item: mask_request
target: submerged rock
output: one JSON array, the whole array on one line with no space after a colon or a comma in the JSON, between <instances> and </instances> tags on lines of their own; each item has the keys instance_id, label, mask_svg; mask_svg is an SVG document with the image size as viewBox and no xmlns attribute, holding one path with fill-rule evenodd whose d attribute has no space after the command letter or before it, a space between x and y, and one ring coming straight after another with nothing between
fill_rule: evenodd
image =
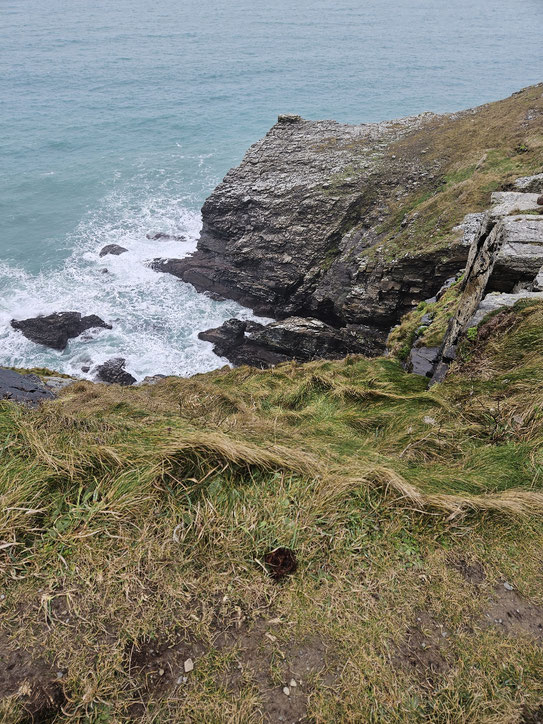
<instances>
[{"instance_id":1,"label":"submerged rock","mask_svg":"<svg viewBox=\"0 0 543 724\"><path fill-rule=\"evenodd\" d=\"M167 233L161 232L155 233L147 233L146 238L150 240L173 241L177 241L184 242L188 240L186 236L182 235L175 235Z\"/></svg>"},{"instance_id":2,"label":"submerged rock","mask_svg":"<svg viewBox=\"0 0 543 724\"><path fill-rule=\"evenodd\" d=\"M54 398L54 394L52 390L47 387L37 375L33 374L21 374L9 369L0 368L0 400L11 400L17 402L22 402L34 406L45 400Z\"/></svg>"},{"instance_id":3,"label":"submerged rock","mask_svg":"<svg viewBox=\"0 0 543 724\"><path fill-rule=\"evenodd\" d=\"M83 316L78 312L63 312L22 320L11 320L11 326L15 329L21 331L24 336L34 342L61 351L65 349L69 339L77 337L88 329L97 328L113 329L110 325L96 315Z\"/></svg>"},{"instance_id":4,"label":"submerged rock","mask_svg":"<svg viewBox=\"0 0 543 724\"><path fill-rule=\"evenodd\" d=\"M125 370L126 359L122 358L113 358L100 365L96 369L96 379L101 382L112 384L118 384L124 386L128 386L133 384L137 381L132 375Z\"/></svg>"},{"instance_id":5,"label":"submerged rock","mask_svg":"<svg viewBox=\"0 0 543 724\"><path fill-rule=\"evenodd\" d=\"M116 244L111 244L104 246L101 250L99 254L100 257L103 257L107 255L114 255L118 256L128 251L126 248Z\"/></svg>"}]
</instances>

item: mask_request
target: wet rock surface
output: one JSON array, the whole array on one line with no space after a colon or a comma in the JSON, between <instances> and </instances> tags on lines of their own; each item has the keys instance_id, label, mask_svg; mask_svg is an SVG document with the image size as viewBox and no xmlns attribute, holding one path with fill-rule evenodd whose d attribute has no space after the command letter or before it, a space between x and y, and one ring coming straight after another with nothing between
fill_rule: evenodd
<instances>
[{"instance_id":1,"label":"wet rock surface","mask_svg":"<svg viewBox=\"0 0 543 724\"><path fill-rule=\"evenodd\" d=\"M182 235L176 235L163 232L158 232L154 233L147 233L146 238L150 240L161 241L177 241L184 242L188 240L186 236Z\"/></svg>"},{"instance_id":2,"label":"wet rock surface","mask_svg":"<svg viewBox=\"0 0 543 724\"><path fill-rule=\"evenodd\" d=\"M96 368L96 381L112 384L118 384L124 386L128 386L133 384L137 381L132 375L125 370L126 359L118 357L120 358L112 358Z\"/></svg>"},{"instance_id":3,"label":"wet rock surface","mask_svg":"<svg viewBox=\"0 0 543 724\"><path fill-rule=\"evenodd\" d=\"M69 339L77 337L85 331L92 328L98 328L113 329L110 325L96 315L83 316L78 312L61 312L45 316L40 316L23 320L11 320L11 326L15 329L21 331L24 336L34 342L61 351L65 349Z\"/></svg>"},{"instance_id":4,"label":"wet rock surface","mask_svg":"<svg viewBox=\"0 0 543 724\"><path fill-rule=\"evenodd\" d=\"M319 320L297 317L292 317L284 320L265 325L233 319L229 320L219 327L200 333L199 338L213 343L215 353L228 359L236 365L245 364L265 368L292 359L300 361L309 361L315 359L337 359L349 354L374 354L385 349L385 335L371 328L360 325L351 325L337 329Z\"/></svg>"},{"instance_id":5,"label":"wet rock surface","mask_svg":"<svg viewBox=\"0 0 543 724\"><path fill-rule=\"evenodd\" d=\"M0 368L0 400L8 400L25 403L31 406L34 406L45 400L52 399L54 396L52 389L48 388L36 374L21 374L10 369Z\"/></svg>"},{"instance_id":6,"label":"wet rock surface","mask_svg":"<svg viewBox=\"0 0 543 724\"><path fill-rule=\"evenodd\" d=\"M111 244L104 246L101 250L99 254L100 257L103 257L107 255L114 255L118 256L128 251L126 248L116 244Z\"/></svg>"}]
</instances>

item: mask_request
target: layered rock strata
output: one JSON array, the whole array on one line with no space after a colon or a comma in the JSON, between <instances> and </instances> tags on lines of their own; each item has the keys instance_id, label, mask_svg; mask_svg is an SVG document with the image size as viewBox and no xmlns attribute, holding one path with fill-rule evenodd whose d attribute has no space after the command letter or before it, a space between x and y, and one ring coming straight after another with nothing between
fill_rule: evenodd
<instances>
[{"instance_id":1,"label":"layered rock strata","mask_svg":"<svg viewBox=\"0 0 543 724\"><path fill-rule=\"evenodd\" d=\"M457 345L468 328L478 325L489 312L515 304L520 299L543 299L540 282L543 277L543 216L538 214L540 208L538 193L505 192L492 194L493 207L478 219L479 226L472 241L461 288L462 292L456 313L450 321L441 348L427 348L423 356L429 360L429 364L423 373L432 378L433 383L443 380L451 362L455 359ZM539 187L543 190L543 174L520 180L530 188ZM411 355L418 359L423 351L414 349ZM517 214L518 209L537 214Z\"/></svg>"},{"instance_id":2,"label":"layered rock strata","mask_svg":"<svg viewBox=\"0 0 543 724\"><path fill-rule=\"evenodd\" d=\"M265 326L257 323L231 319L218 328L199 333L199 338L213 343L215 353L226 358L237 365L244 364L265 368L292 359L300 361L309 361L315 359L338 359L350 353L372 355L378 349L384 350L386 334L367 327L348 325L342 328L336 328L319 320L297 317L291 317Z\"/></svg>"},{"instance_id":3,"label":"layered rock strata","mask_svg":"<svg viewBox=\"0 0 543 724\"><path fill-rule=\"evenodd\" d=\"M383 123L354 126L328 121L307 121L297 116L281 117L265 138L250 148L240 166L230 171L202 207L203 226L196 253L183 259L154 260L154 269L172 274L194 285L200 291L211 291L236 300L260 313L281 319L291 316L313 317L332 325L365 324L384 329L410 309L414 300L433 295L447 277L466 261L467 250L460 244L450 250L409 255L386 262L359 254L378 243L380 237L379 226L384 220L388 202L408 194L419 185L428 183L436 171L432 163L425 162L423 149L408 158L398 158L391 148L405 136L419 130L436 118L430 114Z\"/></svg>"}]
</instances>

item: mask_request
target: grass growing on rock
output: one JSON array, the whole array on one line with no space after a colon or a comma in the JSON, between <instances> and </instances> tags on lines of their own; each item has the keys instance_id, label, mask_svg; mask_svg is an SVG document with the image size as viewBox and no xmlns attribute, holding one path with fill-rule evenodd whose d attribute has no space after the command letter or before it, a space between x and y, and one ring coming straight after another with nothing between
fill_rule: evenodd
<instances>
[{"instance_id":1,"label":"grass growing on rock","mask_svg":"<svg viewBox=\"0 0 543 724\"><path fill-rule=\"evenodd\" d=\"M337 362L288 363L272 370L228 369L190 379L166 379L151 387L123 388L78 382L35 411L4 403L0 407L3 464L0 470L0 653L6 666L0 677L0 718L7 722L39 721L108 722L244 722L308 720L322 722L527 722L543 701L543 594L540 551L543 540L543 304L522 305L490 320L494 332L485 337L485 326L463 347L461 360L446 382L427 391L423 379L407 375L395 360L351 357ZM296 551L297 572L277 583L265 572L265 554L281 545Z\"/></svg>"}]
</instances>

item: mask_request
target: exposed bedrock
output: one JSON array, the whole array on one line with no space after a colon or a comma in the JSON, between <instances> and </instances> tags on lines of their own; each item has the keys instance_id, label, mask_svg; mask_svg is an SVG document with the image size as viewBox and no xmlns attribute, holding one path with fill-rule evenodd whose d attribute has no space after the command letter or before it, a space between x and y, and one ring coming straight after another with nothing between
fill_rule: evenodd
<instances>
[{"instance_id":1,"label":"exposed bedrock","mask_svg":"<svg viewBox=\"0 0 543 724\"><path fill-rule=\"evenodd\" d=\"M265 326L252 322L230 319L220 327L200 333L199 338L213 343L215 353L228 359L235 364L245 364L265 368L290 359L301 361L308 361L319 358L332 359L340 358L349 353L364 354L375 354L377 350L383 352L387 335L374 329L361 325L350 325L340 328L335 328L317 319L291 317L284 320L272 323Z\"/></svg>"},{"instance_id":2,"label":"exposed bedrock","mask_svg":"<svg viewBox=\"0 0 543 724\"><path fill-rule=\"evenodd\" d=\"M34 374L21 374L10 369L0 368L0 400L8 400L25 403L30 406L35 406L43 401L54 397L52 390L48 388L40 378Z\"/></svg>"},{"instance_id":3,"label":"exposed bedrock","mask_svg":"<svg viewBox=\"0 0 543 724\"><path fill-rule=\"evenodd\" d=\"M435 295L445 281L465 266L473 235L468 224L476 225L489 187L496 188L496 173L502 174L502 189L514 188L519 212L526 211L527 195L539 193L539 180L524 178L513 188L515 177L536 167L543 102L541 86L534 86L496 103L450 115L430 114L373 124L349 125L331 121L307 121L298 116L281 116L265 137L250 148L239 166L230 170L205 203L202 210L203 225L196 252L184 259L155 259L151 266L158 271L170 273L204 291L236 300L260 314L281 320L293 317L317 320L337 329L351 325L370 327L373 331L386 332L420 301ZM477 212L465 226L460 223L469 212ZM378 341L368 352L379 353L382 349ZM506 170L510 165L518 169L516 176Z\"/></svg>"},{"instance_id":4,"label":"exposed bedrock","mask_svg":"<svg viewBox=\"0 0 543 724\"><path fill-rule=\"evenodd\" d=\"M396 146L405 138L436 122L437 116L425 115L383 123L354 126L328 121L306 121L298 117L281 117L265 138L250 148L240 166L231 170L203 205L203 226L196 253L183 259L157 259L152 264L156 270L168 272L194 285L200 291L211 291L236 300L260 313L280 319L292 316L312 317L333 325L366 324L385 330L412 306L414 301L434 294L446 278L464 265L468 251L459 238L445 249L385 256L378 248L384 233L381 229L390 204L435 181L439 164L426 158L423 143L415 143L404 152Z\"/></svg>"},{"instance_id":5,"label":"exposed bedrock","mask_svg":"<svg viewBox=\"0 0 543 724\"><path fill-rule=\"evenodd\" d=\"M95 371L96 375L96 381L103 382L110 384L118 384L124 386L129 386L135 383L137 379L125 370L126 359L118 357L110 359L98 366Z\"/></svg>"},{"instance_id":6,"label":"exposed bedrock","mask_svg":"<svg viewBox=\"0 0 543 724\"><path fill-rule=\"evenodd\" d=\"M62 312L23 320L11 320L11 326L15 329L21 331L24 336L33 342L61 351L65 349L69 339L77 337L85 331L92 328L102 328L111 329L112 327L96 315L83 316L77 312Z\"/></svg>"}]
</instances>

